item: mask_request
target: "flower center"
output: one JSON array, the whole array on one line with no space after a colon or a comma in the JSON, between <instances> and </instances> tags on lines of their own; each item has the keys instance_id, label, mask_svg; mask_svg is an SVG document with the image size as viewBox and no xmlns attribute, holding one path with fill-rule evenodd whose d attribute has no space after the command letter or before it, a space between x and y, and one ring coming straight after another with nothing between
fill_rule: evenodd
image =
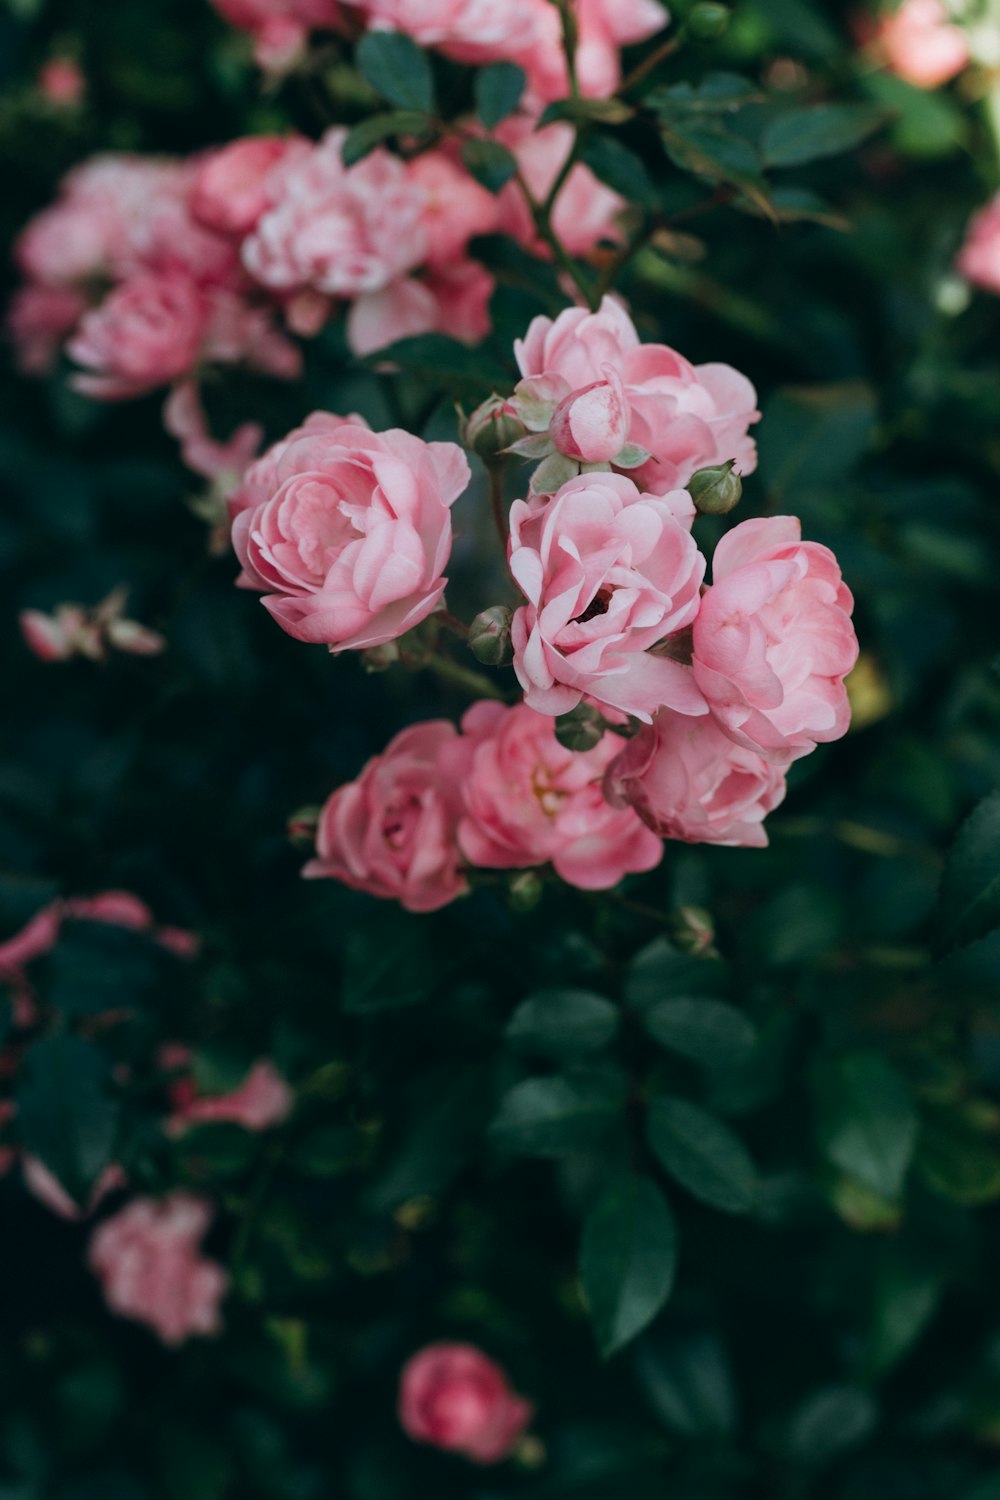
<instances>
[{"instance_id":1,"label":"flower center","mask_svg":"<svg viewBox=\"0 0 1000 1500\"><path fill-rule=\"evenodd\" d=\"M573 619L577 623L585 623L607 612L613 592L610 588L604 587L599 590L585 610Z\"/></svg>"}]
</instances>

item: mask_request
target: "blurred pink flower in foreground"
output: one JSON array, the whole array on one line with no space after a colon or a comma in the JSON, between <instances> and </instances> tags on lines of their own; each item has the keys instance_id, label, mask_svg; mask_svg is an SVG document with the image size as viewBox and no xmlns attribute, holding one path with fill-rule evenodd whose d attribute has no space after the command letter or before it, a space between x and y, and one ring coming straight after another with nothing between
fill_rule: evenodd
<instances>
[{"instance_id":1,"label":"blurred pink flower in foreground","mask_svg":"<svg viewBox=\"0 0 1000 1500\"><path fill-rule=\"evenodd\" d=\"M441 1343L428 1346L410 1358L402 1372L399 1396L399 1418L405 1432L412 1440L461 1454L479 1464L494 1464L508 1456L521 1438L533 1414L533 1406L511 1389L504 1370L474 1346L460 1343Z\"/></svg>"}]
</instances>

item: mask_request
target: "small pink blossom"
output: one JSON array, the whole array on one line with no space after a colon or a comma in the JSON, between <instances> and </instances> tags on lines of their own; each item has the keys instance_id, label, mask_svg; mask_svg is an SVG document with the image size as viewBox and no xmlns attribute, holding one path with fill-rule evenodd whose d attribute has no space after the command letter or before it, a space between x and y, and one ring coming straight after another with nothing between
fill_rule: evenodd
<instances>
[{"instance_id":1,"label":"small pink blossom","mask_svg":"<svg viewBox=\"0 0 1000 1500\"><path fill-rule=\"evenodd\" d=\"M201 1255L199 1247L212 1219L212 1207L206 1200L178 1191L164 1199L138 1198L100 1225L91 1236L87 1262L99 1280L109 1308L121 1316L149 1325L167 1346L177 1346L192 1335L216 1335L221 1329L220 1304L228 1285L228 1275L218 1263Z\"/></svg>"},{"instance_id":2,"label":"small pink blossom","mask_svg":"<svg viewBox=\"0 0 1000 1500\"><path fill-rule=\"evenodd\" d=\"M281 1123L289 1116L294 1104L294 1093L269 1059L261 1059L252 1066L240 1085L227 1093L215 1095L199 1094L194 1077L190 1070L193 1056L189 1048L173 1044L161 1049L160 1062L164 1068L188 1070L169 1084L169 1096L172 1110L164 1128L169 1135L178 1135L191 1126L218 1122L235 1124L251 1131L263 1131Z\"/></svg>"},{"instance_id":3,"label":"small pink blossom","mask_svg":"<svg viewBox=\"0 0 1000 1500\"><path fill-rule=\"evenodd\" d=\"M45 101L57 108L75 109L82 103L86 92L86 78L78 63L72 57L58 56L52 58L40 69L37 80L38 89Z\"/></svg>"},{"instance_id":4,"label":"small pink blossom","mask_svg":"<svg viewBox=\"0 0 1000 1500\"><path fill-rule=\"evenodd\" d=\"M104 661L110 649L133 655L150 656L160 654L167 646L163 636L136 621L124 617L123 612L128 590L120 586L97 605L89 609L73 602L61 603L51 615L35 609L22 610L17 617L24 641L36 657L45 662L60 662L80 657L93 661Z\"/></svg>"},{"instance_id":5,"label":"small pink blossom","mask_svg":"<svg viewBox=\"0 0 1000 1500\"><path fill-rule=\"evenodd\" d=\"M399 1395L399 1419L404 1430L412 1440L462 1454L474 1462L484 1465L498 1463L508 1456L522 1436L533 1415L533 1406L513 1391L503 1370L473 1345L440 1342L426 1347L410 1358L402 1372Z\"/></svg>"},{"instance_id":6,"label":"small pink blossom","mask_svg":"<svg viewBox=\"0 0 1000 1500\"><path fill-rule=\"evenodd\" d=\"M321 811L316 838L316 857L302 870L305 877L332 877L351 887L385 899L396 899L410 912L429 912L448 904L467 889L456 834L462 812L461 789L442 766L442 749L457 740L457 730L447 721L428 721L404 730L390 741L383 753L369 760L358 778L335 791Z\"/></svg>"},{"instance_id":7,"label":"small pink blossom","mask_svg":"<svg viewBox=\"0 0 1000 1500\"><path fill-rule=\"evenodd\" d=\"M941 0L902 0L901 4L885 10L874 22L867 16L860 17L857 28L862 39L876 57L881 58L890 70L918 88L933 89L948 81L964 69L970 63L970 47L965 31L950 20L948 10Z\"/></svg>"},{"instance_id":8,"label":"small pink blossom","mask_svg":"<svg viewBox=\"0 0 1000 1500\"><path fill-rule=\"evenodd\" d=\"M549 427L549 434L558 450L569 457L587 462L606 462L616 458L627 441L631 415L621 377L613 366L608 366L604 380L594 382L564 397L555 408Z\"/></svg>"},{"instance_id":9,"label":"small pink blossom","mask_svg":"<svg viewBox=\"0 0 1000 1500\"><path fill-rule=\"evenodd\" d=\"M606 379L609 367L619 374L631 414L627 440L650 453L650 460L631 473L642 489L661 494L683 488L697 469L733 460L742 476L754 471L757 453L747 428L758 419L755 390L747 379L726 364L693 365L666 345L641 343L631 319L617 300L606 296L596 314L581 308L569 308L553 320L542 315L533 320L524 339L515 342L515 353L522 375L528 378L560 376L574 392ZM687 501L688 514L693 517L693 505Z\"/></svg>"},{"instance_id":10,"label":"small pink blossom","mask_svg":"<svg viewBox=\"0 0 1000 1500\"><path fill-rule=\"evenodd\" d=\"M713 558L713 584L705 592L693 629L693 675L717 722L734 742L780 765L809 752L817 743L835 740L846 732L851 714L843 680L857 660L858 642L850 619L854 603L832 551L820 544L802 541L798 518L782 516L744 521L721 539Z\"/></svg>"},{"instance_id":11,"label":"small pink blossom","mask_svg":"<svg viewBox=\"0 0 1000 1500\"><path fill-rule=\"evenodd\" d=\"M465 811L458 829L458 843L470 865L486 868L525 868L550 862L561 879L582 889L597 890L616 886L626 874L652 869L662 857L662 843L629 811L614 810L602 795L602 776L625 743L611 731L592 749L577 753L564 749L556 738L552 719L523 705L512 707L485 701L473 706L462 719L462 743L444 750L442 760L445 767L452 765L463 794Z\"/></svg>"},{"instance_id":12,"label":"small pink blossom","mask_svg":"<svg viewBox=\"0 0 1000 1500\"><path fill-rule=\"evenodd\" d=\"M686 666L648 649L689 626L697 615L704 561L689 533L675 516L672 498L641 492L630 478L598 471L569 481L541 508L517 500L511 508L510 571L528 602L513 615L514 667L530 707L557 716L575 708L584 696L648 721L660 706L668 705L683 713L704 713L705 703Z\"/></svg>"},{"instance_id":13,"label":"small pink blossom","mask_svg":"<svg viewBox=\"0 0 1000 1500\"><path fill-rule=\"evenodd\" d=\"M235 515L232 541L243 568L240 584L266 592L263 603L284 630L299 639L326 644L338 650L368 648L397 638L429 615L439 603L447 581L441 574L450 554L452 535L450 508L469 482L468 464L457 444L425 442L399 429L379 434L351 424L329 427L319 425L283 445L276 459L266 456L247 479L259 490L261 474L272 472L277 485L265 501Z\"/></svg>"},{"instance_id":14,"label":"small pink blossom","mask_svg":"<svg viewBox=\"0 0 1000 1500\"><path fill-rule=\"evenodd\" d=\"M966 237L957 257L956 268L971 284L1000 296L1000 194L998 194L973 217L966 232Z\"/></svg>"},{"instance_id":15,"label":"small pink blossom","mask_svg":"<svg viewBox=\"0 0 1000 1500\"><path fill-rule=\"evenodd\" d=\"M380 291L367 294L354 300L348 313L346 329L348 343L354 355L363 356L403 339L430 332L443 332L462 342L474 344L484 337L490 330L489 305L494 288L494 280L486 268L476 261L466 259L453 262L447 266L435 266L422 278L404 277Z\"/></svg>"},{"instance_id":16,"label":"small pink blossom","mask_svg":"<svg viewBox=\"0 0 1000 1500\"><path fill-rule=\"evenodd\" d=\"M785 766L767 761L758 752L736 744L708 716L688 717L664 709L621 749L606 771L605 792L614 807L631 807L659 837L687 842L754 847L767 846L763 820L783 799L786 791Z\"/></svg>"}]
</instances>

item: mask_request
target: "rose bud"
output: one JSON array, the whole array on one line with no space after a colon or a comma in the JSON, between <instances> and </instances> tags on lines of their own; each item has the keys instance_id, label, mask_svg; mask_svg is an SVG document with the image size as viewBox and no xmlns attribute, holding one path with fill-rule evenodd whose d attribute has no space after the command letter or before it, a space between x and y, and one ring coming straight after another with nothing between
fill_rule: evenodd
<instances>
[{"instance_id":1,"label":"rose bud","mask_svg":"<svg viewBox=\"0 0 1000 1500\"><path fill-rule=\"evenodd\" d=\"M723 515L735 508L742 496L742 484L740 476L734 469L734 459L724 464L700 469L692 477L688 485L688 490L700 514Z\"/></svg>"},{"instance_id":2,"label":"rose bud","mask_svg":"<svg viewBox=\"0 0 1000 1500\"><path fill-rule=\"evenodd\" d=\"M566 456L585 462L610 462L627 443L629 429L630 411L621 377L613 367L606 366L604 379L573 392L562 400L556 408L549 427L549 435L558 450Z\"/></svg>"},{"instance_id":3,"label":"rose bud","mask_svg":"<svg viewBox=\"0 0 1000 1500\"><path fill-rule=\"evenodd\" d=\"M511 631L512 610L506 606L493 606L483 611L475 617L469 628L468 645L478 660L487 666L501 666L512 660Z\"/></svg>"},{"instance_id":4,"label":"rose bud","mask_svg":"<svg viewBox=\"0 0 1000 1500\"><path fill-rule=\"evenodd\" d=\"M502 454L514 443L525 436L526 428L513 404L494 394L485 401L471 414L466 423L463 438L465 445L485 460L490 460Z\"/></svg>"}]
</instances>

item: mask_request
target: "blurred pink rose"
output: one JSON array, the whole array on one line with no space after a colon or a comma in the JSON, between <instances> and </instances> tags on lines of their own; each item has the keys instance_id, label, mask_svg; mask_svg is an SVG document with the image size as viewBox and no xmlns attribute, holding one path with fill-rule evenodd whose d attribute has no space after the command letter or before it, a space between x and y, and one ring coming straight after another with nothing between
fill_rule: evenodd
<instances>
[{"instance_id":1,"label":"blurred pink rose","mask_svg":"<svg viewBox=\"0 0 1000 1500\"><path fill-rule=\"evenodd\" d=\"M747 428L759 418L754 388L747 379L729 366L718 364L694 366L666 345L642 344L631 320L618 300L606 296L596 314L579 307L567 309L554 320L541 315L533 320L524 339L515 342L515 355L523 377L561 376L576 392L606 378L609 367L620 375L631 414L627 439L650 453L652 458L631 474L641 488L660 494L683 488L698 469L733 459L740 475L751 473L756 465L756 450Z\"/></svg>"},{"instance_id":2,"label":"blurred pink rose","mask_svg":"<svg viewBox=\"0 0 1000 1500\"><path fill-rule=\"evenodd\" d=\"M416 156L408 165L409 179L422 189L424 197L423 220L426 237L428 262L446 267L463 256L471 238L495 232L499 226L498 200L473 178L458 159L440 148Z\"/></svg>"},{"instance_id":3,"label":"blurred pink rose","mask_svg":"<svg viewBox=\"0 0 1000 1500\"><path fill-rule=\"evenodd\" d=\"M87 302L83 294L71 288L28 283L16 291L9 304L6 321L6 333L14 348L19 370L26 375L45 375L54 367L64 341L86 310Z\"/></svg>"},{"instance_id":4,"label":"blurred pink rose","mask_svg":"<svg viewBox=\"0 0 1000 1500\"><path fill-rule=\"evenodd\" d=\"M255 1063L237 1088L219 1095L200 1095L190 1068L194 1057L189 1048L179 1044L171 1044L161 1049L159 1059L161 1066L172 1070L186 1070L183 1076L172 1079L168 1090L172 1111L165 1125L167 1134L178 1135L191 1126L209 1123L232 1123L251 1131L263 1131L283 1122L294 1106L294 1093L269 1059L262 1059Z\"/></svg>"},{"instance_id":5,"label":"blurred pink rose","mask_svg":"<svg viewBox=\"0 0 1000 1500\"><path fill-rule=\"evenodd\" d=\"M447 580L441 574L449 558L452 539L450 508L470 480L467 460L456 444L425 442L399 429L379 434L350 424L328 430L315 429L287 444L274 464L277 487L265 502L236 515L232 541L243 568L240 584L267 592L263 603L282 628L298 639L326 644L338 650L363 649L393 640L427 617L439 603Z\"/></svg>"},{"instance_id":6,"label":"blurred pink rose","mask_svg":"<svg viewBox=\"0 0 1000 1500\"><path fill-rule=\"evenodd\" d=\"M56 946L63 921L68 920L102 922L136 931L147 932L153 940L181 956L192 957L197 952L198 940L195 935L176 929L156 926L153 913L145 902L128 892L113 890L90 896L55 901L40 909L21 930L0 945L0 978L18 980L28 964L50 952Z\"/></svg>"},{"instance_id":7,"label":"blurred pink rose","mask_svg":"<svg viewBox=\"0 0 1000 1500\"><path fill-rule=\"evenodd\" d=\"M137 1198L95 1230L88 1247L88 1263L100 1282L109 1308L121 1316L149 1325L169 1347L179 1345L192 1335L213 1335L222 1329L219 1306L228 1284L228 1276L221 1266L200 1254L199 1247L212 1219L212 1207L207 1201L178 1191L164 1199Z\"/></svg>"},{"instance_id":8,"label":"blurred pink rose","mask_svg":"<svg viewBox=\"0 0 1000 1500\"><path fill-rule=\"evenodd\" d=\"M720 540L713 558L713 584L704 594L693 631L693 675L718 723L736 744L744 746L779 764L807 753L819 742L833 741L847 732L850 710L843 680L857 660L858 643L850 618L854 603L833 553L820 544L802 541L798 518L779 516L746 521L734 527Z\"/></svg>"},{"instance_id":9,"label":"blurred pink rose","mask_svg":"<svg viewBox=\"0 0 1000 1500\"><path fill-rule=\"evenodd\" d=\"M37 83L39 91L46 102L58 108L75 108L81 104L86 92L86 78L78 63L71 57L61 56L52 58L42 66L38 74Z\"/></svg>"},{"instance_id":10,"label":"blurred pink rose","mask_svg":"<svg viewBox=\"0 0 1000 1500\"><path fill-rule=\"evenodd\" d=\"M786 791L785 766L768 762L759 753L734 743L708 715L688 718L665 709L622 748L607 770L604 789L613 807L631 807L660 838L748 847L767 846L763 820L783 799Z\"/></svg>"},{"instance_id":11,"label":"blurred pink rose","mask_svg":"<svg viewBox=\"0 0 1000 1500\"><path fill-rule=\"evenodd\" d=\"M563 881L583 889L598 890L616 886L625 874L653 869L662 856L662 843L631 812L612 809L602 794L602 776L624 744L620 737L609 731L592 750L574 753L561 747L555 736L553 720L523 705L512 707L485 701L471 707L462 719L462 743L442 751L442 765L452 767L466 807L458 831L459 848L471 865L486 868L523 868L550 862Z\"/></svg>"},{"instance_id":12,"label":"blurred pink rose","mask_svg":"<svg viewBox=\"0 0 1000 1500\"><path fill-rule=\"evenodd\" d=\"M293 65L304 50L311 30L318 29L338 30L342 17L337 0L210 0L219 14L232 25L250 33L255 41L255 56L259 65L269 72L280 72Z\"/></svg>"},{"instance_id":13,"label":"blurred pink rose","mask_svg":"<svg viewBox=\"0 0 1000 1500\"><path fill-rule=\"evenodd\" d=\"M279 462L292 446L303 437L334 433L344 426L360 427L367 429L368 425L360 415L354 414L344 417L325 412L314 412L302 424L272 445L246 468L236 489L229 499L230 516L234 519L240 511L254 509L270 500L280 486Z\"/></svg>"},{"instance_id":14,"label":"blurred pink rose","mask_svg":"<svg viewBox=\"0 0 1000 1500\"><path fill-rule=\"evenodd\" d=\"M348 314L346 328L348 344L354 354L364 356L405 338L436 331L470 344L479 342L490 330L489 306L495 283L487 269L476 261L467 259L432 268L423 278L404 277L382 290L354 299Z\"/></svg>"},{"instance_id":15,"label":"blurred pink rose","mask_svg":"<svg viewBox=\"0 0 1000 1500\"><path fill-rule=\"evenodd\" d=\"M78 1222L93 1214L105 1197L126 1185L126 1178L120 1166L114 1162L106 1166L92 1187L86 1209L82 1208L73 1200L59 1181L40 1159L25 1152L22 1156L22 1174L26 1186L33 1195L54 1214L69 1221Z\"/></svg>"},{"instance_id":16,"label":"blurred pink rose","mask_svg":"<svg viewBox=\"0 0 1000 1500\"><path fill-rule=\"evenodd\" d=\"M405 1432L414 1441L457 1452L479 1464L494 1464L509 1456L532 1418L534 1407L511 1389L504 1371L474 1346L457 1343L438 1343L425 1347L409 1360L402 1371L399 1395L399 1419Z\"/></svg>"},{"instance_id":17,"label":"blurred pink rose","mask_svg":"<svg viewBox=\"0 0 1000 1500\"><path fill-rule=\"evenodd\" d=\"M608 97L615 93L621 80L621 48L647 39L666 27L670 13L656 0L578 0L574 8L578 38L575 62L580 93L588 97ZM525 59L531 93L539 102L566 98L570 91L558 12L552 6L543 20L543 36L533 53Z\"/></svg>"},{"instance_id":18,"label":"blurred pink rose","mask_svg":"<svg viewBox=\"0 0 1000 1500\"><path fill-rule=\"evenodd\" d=\"M220 233L243 236L250 233L270 204L267 185L273 171L297 144L294 137L261 135L243 138L208 154L201 159L194 182L191 201L192 214L205 226Z\"/></svg>"},{"instance_id":19,"label":"blurred pink rose","mask_svg":"<svg viewBox=\"0 0 1000 1500\"><path fill-rule=\"evenodd\" d=\"M187 375L197 363L208 324L209 308L205 296L194 283L180 275L141 274L115 289L100 307L86 313L68 347L69 355L88 372L74 376L73 385L85 394L104 400L117 400L139 395Z\"/></svg>"},{"instance_id":20,"label":"blurred pink rose","mask_svg":"<svg viewBox=\"0 0 1000 1500\"><path fill-rule=\"evenodd\" d=\"M568 481L542 509L517 500L511 508L510 570L528 603L515 612L512 628L515 669L529 706L555 716L573 710L584 696L648 721L665 704L683 713L704 713L705 705L688 668L664 656L651 654L649 648L689 626L697 615L705 562L690 535L674 514L670 498L641 492L631 480L615 473L595 472Z\"/></svg>"},{"instance_id":21,"label":"blurred pink rose","mask_svg":"<svg viewBox=\"0 0 1000 1500\"><path fill-rule=\"evenodd\" d=\"M404 730L392 739L383 752L369 761L357 779L334 792L322 810L317 831L316 857L303 868L305 877L330 877L380 898L397 899L408 911L429 912L446 905L466 890L456 835L462 807L460 786L441 766L441 751L457 739L457 730L447 721L428 721Z\"/></svg>"},{"instance_id":22,"label":"blurred pink rose","mask_svg":"<svg viewBox=\"0 0 1000 1500\"><path fill-rule=\"evenodd\" d=\"M970 50L966 32L950 20L948 10L941 0L903 0L896 8L887 9L875 19L863 15L858 19L857 29L861 39L890 70L917 87L931 89L945 83L965 68L970 63Z\"/></svg>"},{"instance_id":23,"label":"blurred pink rose","mask_svg":"<svg viewBox=\"0 0 1000 1500\"><path fill-rule=\"evenodd\" d=\"M602 241L617 243L622 238L616 217L627 207L624 199L598 179L587 165L577 162L571 169L555 200L551 221L556 235L570 255L582 256L591 252ZM572 126L559 122L536 129L534 120L527 116L515 116L501 123L495 136L513 152L526 185L537 202L545 201L573 146L574 134ZM536 253L547 258L551 253L539 237L522 189L515 180L504 186L498 198L500 228Z\"/></svg>"},{"instance_id":24,"label":"blurred pink rose","mask_svg":"<svg viewBox=\"0 0 1000 1500\"><path fill-rule=\"evenodd\" d=\"M370 24L378 28L405 32L423 47L434 48L461 62L477 65L499 60L521 61L530 57L535 47L547 40L546 21L548 0L363 0L363 9Z\"/></svg>"},{"instance_id":25,"label":"blurred pink rose","mask_svg":"<svg viewBox=\"0 0 1000 1500\"><path fill-rule=\"evenodd\" d=\"M957 257L956 268L969 282L987 291L1000 295L1000 193L973 217L966 232L965 240Z\"/></svg>"},{"instance_id":26,"label":"blurred pink rose","mask_svg":"<svg viewBox=\"0 0 1000 1500\"><path fill-rule=\"evenodd\" d=\"M93 661L103 659L104 649L100 631L82 606L69 602L58 605L51 615L36 609L25 609L18 613L18 624L25 643L38 659L45 662L63 662L80 655Z\"/></svg>"},{"instance_id":27,"label":"blurred pink rose","mask_svg":"<svg viewBox=\"0 0 1000 1500\"><path fill-rule=\"evenodd\" d=\"M341 153L347 130L339 127L329 131L318 144L303 153L295 150L268 178L270 205L243 246L243 262L256 281L276 291L289 292L308 288L333 297L352 297L384 288L427 258L428 232L425 223L426 194L402 160L379 147L351 168L344 167Z\"/></svg>"}]
</instances>

